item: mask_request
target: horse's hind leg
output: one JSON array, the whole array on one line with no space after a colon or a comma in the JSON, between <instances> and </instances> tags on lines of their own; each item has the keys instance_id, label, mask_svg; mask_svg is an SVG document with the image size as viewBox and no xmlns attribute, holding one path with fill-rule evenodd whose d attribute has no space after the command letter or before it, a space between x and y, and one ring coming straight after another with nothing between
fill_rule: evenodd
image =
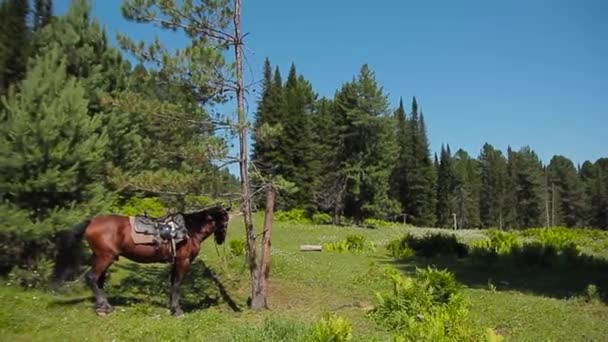
<instances>
[{"instance_id":1,"label":"horse's hind leg","mask_svg":"<svg viewBox=\"0 0 608 342\"><path fill-rule=\"evenodd\" d=\"M88 283L95 295L95 299L96 303L95 307L98 314L108 314L114 310L109 303L106 295L103 289L103 283L105 279L105 275L107 270L114 260L114 257L109 255L95 255L92 269L85 275Z\"/></svg>"}]
</instances>

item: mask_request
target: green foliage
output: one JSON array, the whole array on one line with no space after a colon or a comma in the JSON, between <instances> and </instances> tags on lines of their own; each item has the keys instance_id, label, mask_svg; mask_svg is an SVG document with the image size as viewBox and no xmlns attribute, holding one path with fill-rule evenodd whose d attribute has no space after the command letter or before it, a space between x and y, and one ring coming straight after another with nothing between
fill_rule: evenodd
<instances>
[{"instance_id":1,"label":"green foliage","mask_svg":"<svg viewBox=\"0 0 608 342\"><path fill-rule=\"evenodd\" d=\"M311 336L311 341L320 342L347 342L352 340L352 327L348 319L334 314L327 314L317 322L312 329Z\"/></svg>"},{"instance_id":2,"label":"green foliage","mask_svg":"<svg viewBox=\"0 0 608 342\"><path fill-rule=\"evenodd\" d=\"M155 197L147 197L143 198L135 197L131 197L127 202L119 211L122 214L130 216L142 215L146 214L153 217L160 217L166 215L167 211L162 202L159 198Z\"/></svg>"},{"instance_id":3,"label":"green foliage","mask_svg":"<svg viewBox=\"0 0 608 342\"><path fill-rule=\"evenodd\" d=\"M344 252L348 251L353 252L362 252L367 251L373 249L373 244L367 242L364 236L357 234L350 234L352 235L347 235L345 239L340 241L336 242L327 243L323 245L323 250L329 252Z\"/></svg>"},{"instance_id":4,"label":"green foliage","mask_svg":"<svg viewBox=\"0 0 608 342\"><path fill-rule=\"evenodd\" d=\"M312 215L312 223L318 225L327 225L332 224L332 216L326 213L322 212L318 212Z\"/></svg>"},{"instance_id":5,"label":"green foliage","mask_svg":"<svg viewBox=\"0 0 608 342\"><path fill-rule=\"evenodd\" d=\"M30 268L25 269L23 268L14 268L8 275L8 279L5 285L12 286L18 286L26 290L33 289L46 289L50 283L53 270L53 262L48 259L42 259L35 265Z\"/></svg>"},{"instance_id":6,"label":"green foliage","mask_svg":"<svg viewBox=\"0 0 608 342\"><path fill-rule=\"evenodd\" d=\"M387 247L392 256L399 258L407 258L411 256L412 250L415 255L429 258L439 256L452 256L463 257L468 254L468 248L466 244L459 242L455 235L451 234L437 233L429 233L421 237L408 234L398 240L391 241Z\"/></svg>"},{"instance_id":7,"label":"green foliage","mask_svg":"<svg viewBox=\"0 0 608 342\"><path fill-rule=\"evenodd\" d=\"M292 209L288 211L277 211L274 218L276 221L297 224L310 224L311 220L304 209L299 209L295 208L297 209Z\"/></svg>"},{"instance_id":8,"label":"green foliage","mask_svg":"<svg viewBox=\"0 0 608 342\"><path fill-rule=\"evenodd\" d=\"M368 314L375 322L392 330L402 338L409 341L455 341L472 339L474 333L469 318L469 307L468 300L462 292L462 286L458 284L451 273L430 268L425 270L417 269L417 278L409 278L398 275L393 275L391 280L393 284L392 293L385 295L378 294L378 305Z\"/></svg>"},{"instance_id":9,"label":"green foliage","mask_svg":"<svg viewBox=\"0 0 608 342\"><path fill-rule=\"evenodd\" d=\"M300 341L304 342L308 339L305 338L310 334L305 325L297 321L289 320L279 317L271 317L264 320L262 325L258 327L253 327L249 326L236 329L235 333L231 336L231 341L238 342L253 342L284 341Z\"/></svg>"},{"instance_id":10,"label":"green foliage","mask_svg":"<svg viewBox=\"0 0 608 342\"><path fill-rule=\"evenodd\" d=\"M230 249L230 253L234 256L240 256L245 254L246 252L246 248L247 246L245 241L241 239L231 239L229 243Z\"/></svg>"},{"instance_id":11,"label":"green foliage","mask_svg":"<svg viewBox=\"0 0 608 342\"><path fill-rule=\"evenodd\" d=\"M377 228L378 227L390 227L398 225L398 223L383 220L374 218L368 218L363 221L364 226Z\"/></svg>"},{"instance_id":12,"label":"green foliage","mask_svg":"<svg viewBox=\"0 0 608 342\"><path fill-rule=\"evenodd\" d=\"M601 296L597 286L593 284L589 284L586 288L585 290L584 297L585 301L592 303L596 303L596 304L601 302Z\"/></svg>"},{"instance_id":13,"label":"green foliage","mask_svg":"<svg viewBox=\"0 0 608 342\"><path fill-rule=\"evenodd\" d=\"M532 228L524 230L522 233L523 236L530 237L538 240L542 243L546 245L550 245L559 248L563 248L578 239L579 233L575 230L570 229L563 227L553 227L549 228L545 227L543 228Z\"/></svg>"}]
</instances>

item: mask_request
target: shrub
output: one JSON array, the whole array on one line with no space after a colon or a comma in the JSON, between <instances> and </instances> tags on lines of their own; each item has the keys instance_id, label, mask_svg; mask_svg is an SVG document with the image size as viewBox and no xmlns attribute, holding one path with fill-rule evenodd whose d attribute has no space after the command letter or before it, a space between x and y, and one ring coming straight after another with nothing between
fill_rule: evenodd
<instances>
[{"instance_id":1,"label":"shrub","mask_svg":"<svg viewBox=\"0 0 608 342\"><path fill-rule=\"evenodd\" d=\"M317 342L344 342L352 340L352 327L349 321L345 318L332 314L326 314L323 318L316 323L312 329L311 336L311 340Z\"/></svg>"},{"instance_id":2,"label":"shrub","mask_svg":"<svg viewBox=\"0 0 608 342\"><path fill-rule=\"evenodd\" d=\"M9 273L8 278L7 285L13 285L22 287L24 289L40 289L47 288L50 283L53 271L53 262L48 259L42 259L34 266L31 269L15 268Z\"/></svg>"},{"instance_id":3,"label":"shrub","mask_svg":"<svg viewBox=\"0 0 608 342\"><path fill-rule=\"evenodd\" d=\"M160 199L156 197L148 197L144 198L134 197L127 201L127 202L123 207L118 209L120 213L130 216L140 215L147 214L154 217L160 217L166 215L167 211L165 207Z\"/></svg>"},{"instance_id":4,"label":"shrub","mask_svg":"<svg viewBox=\"0 0 608 342\"><path fill-rule=\"evenodd\" d=\"M347 251L356 252L362 252L373 248L372 244L367 242L364 236L357 234L349 235L343 240L336 242L327 243L323 245L323 250L330 252L343 252Z\"/></svg>"},{"instance_id":5,"label":"shrub","mask_svg":"<svg viewBox=\"0 0 608 342\"><path fill-rule=\"evenodd\" d=\"M296 209L298 208L287 211L280 211L276 212L274 217L276 221L298 224L310 224L311 220L306 213L305 209Z\"/></svg>"},{"instance_id":6,"label":"shrub","mask_svg":"<svg viewBox=\"0 0 608 342\"><path fill-rule=\"evenodd\" d=\"M240 256L245 254L246 250L246 243L244 240L238 239L234 239L229 242L230 249L230 253L235 256Z\"/></svg>"},{"instance_id":7,"label":"shrub","mask_svg":"<svg viewBox=\"0 0 608 342\"><path fill-rule=\"evenodd\" d=\"M557 248L561 248L565 247L569 244L576 240L578 235L577 232L572 229L561 227L556 227L552 228L533 228L525 230L523 233L524 236L534 238L538 240L544 244L553 246Z\"/></svg>"},{"instance_id":8,"label":"shrub","mask_svg":"<svg viewBox=\"0 0 608 342\"><path fill-rule=\"evenodd\" d=\"M422 340L434 341L449 340L464 340L471 339L473 332L468 316L468 302L462 291L461 287L456 281L452 273L429 268L425 270L416 269L417 278L410 278L394 274L389 275L393 284L392 293L386 296L378 295L379 304L368 314L378 324L388 328L398 334L395 340L409 340L413 341Z\"/></svg>"},{"instance_id":9,"label":"shrub","mask_svg":"<svg viewBox=\"0 0 608 342\"><path fill-rule=\"evenodd\" d=\"M318 225L327 225L332 224L332 216L326 213L320 212L316 213L312 216L312 223Z\"/></svg>"},{"instance_id":10,"label":"shrub","mask_svg":"<svg viewBox=\"0 0 608 342\"><path fill-rule=\"evenodd\" d=\"M458 241L455 235L451 234L437 233L433 233L420 237L416 237L410 234L406 234L402 239L390 241L387 247L392 256L403 259L411 257L413 253L418 256L428 257L445 256L450 256L465 257L468 253L468 246Z\"/></svg>"}]
</instances>

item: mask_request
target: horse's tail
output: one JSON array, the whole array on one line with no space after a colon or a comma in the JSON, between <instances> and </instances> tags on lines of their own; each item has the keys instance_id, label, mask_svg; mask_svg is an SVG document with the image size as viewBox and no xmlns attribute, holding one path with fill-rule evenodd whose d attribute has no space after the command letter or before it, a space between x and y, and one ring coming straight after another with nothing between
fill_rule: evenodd
<instances>
[{"instance_id":1,"label":"horse's tail","mask_svg":"<svg viewBox=\"0 0 608 342\"><path fill-rule=\"evenodd\" d=\"M81 243L86 229L91 221L90 219L75 225L71 230L60 233L57 243L58 247L54 272L54 282L58 285L71 278L77 273L81 263L84 258L84 251L82 243Z\"/></svg>"}]
</instances>

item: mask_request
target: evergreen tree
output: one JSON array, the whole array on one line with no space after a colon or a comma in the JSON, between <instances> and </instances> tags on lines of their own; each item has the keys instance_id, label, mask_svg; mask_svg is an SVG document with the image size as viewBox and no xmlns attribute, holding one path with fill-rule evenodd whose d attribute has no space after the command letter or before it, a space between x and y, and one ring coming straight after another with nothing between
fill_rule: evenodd
<instances>
[{"instance_id":1,"label":"evergreen tree","mask_svg":"<svg viewBox=\"0 0 608 342\"><path fill-rule=\"evenodd\" d=\"M435 216L436 208L436 192L435 183L436 177L430 155L424 117L419 115L417 102L414 96L412 104L412 111L409 122L411 143L411 153L410 162L407 169L407 190L408 192L405 210L409 217L411 217L414 224L421 226L433 226L436 220Z\"/></svg>"},{"instance_id":2,"label":"evergreen tree","mask_svg":"<svg viewBox=\"0 0 608 342\"><path fill-rule=\"evenodd\" d=\"M511 199L516 211L516 219L513 226L519 228L524 228L541 226L544 221L543 217L545 212L544 206L545 198L543 194L544 186L544 178L542 165L536 153L526 146L522 148L517 152L511 152L509 160L510 181L512 181L514 198Z\"/></svg>"},{"instance_id":3,"label":"evergreen tree","mask_svg":"<svg viewBox=\"0 0 608 342\"><path fill-rule=\"evenodd\" d=\"M454 206L459 228L478 228L481 226L479 206L479 202L481 187L481 181L478 161L471 158L464 150L461 149L456 152L453 162L454 168L454 201L456 202Z\"/></svg>"},{"instance_id":4,"label":"evergreen tree","mask_svg":"<svg viewBox=\"0 0 608 342\"><path fill-rule=\"evenodd\" d=\"M506 211L505 204L507 200L506 196L507 192L506 186L507 184L507 162L500 150L494 149L492 145L485 143L479 157L481 183L480 198L479 204L480 208L480 217L482 226L487 227L496 227L500 229L504 228L505 217Z\"/></svg>"},{"instance_id":5,"label":"evergreen tree","mask_svg":"<svg viewBox=\"0 0 608 342\"><path fill-rule=\"evenodd\" d=\"M310 83L301 76L297 75L295 65L292 63L284 90L284 106L279 148L282 154L281 159L281 173L284 178L295 185L297 190L291 194L283 196L283 201L287 207L301 207L310 208L313 201L313 193L316 187L319 164L315 155L315 140L313 134L313 115L316 96Z\"/></svg>"},{"instance_id":6,"label":"evergreen tree","mask_svg":"<svg viewBox=\"0 0 608 342\"><path fill-rule=\"evenodd\" d=\"M411 147L412 140L410 134L409 125L403 103L403 99L401 97L398 108L394 113L396 124L396 141L398 148L397 159L393 170L392 181L393 197L397 199L401 206L401 208L406 208L408 203L408 187L407 177L409 163L412 156Z\"/></svg>"},{"instance_id":7,"label":"evergreen tree","mask_svg":"<svg viewBox=\"0 0 608 342\"><path fill-rule=\"evenodd\" d=\"M34 14L33 23L33 27L34 31L38 31L50 22L52 18L52 0L35 0Z\"/></svg>"},{"instance_id":8,"label":"evergreen tree","mask_svg":"<svg viewBox=\"0 0 608 342\"><path fill-rule=\"evenodd\" d=\"M440 227L452 227L452 214L455 213L454 202L455 180L454 169L452 165L452 157L449 145L445 148L442 144L441 149L438 171L437 192L437 218L438 220L437 225Z\"/></svg>"},{"instance_id":9,"label":"evergreen tree","mask_svg":"<svg viewBox=\"0 0 608 342\"><path fill-rule=\"evenodd\" d=\"M4 0L0 6L0 19L2 32L0 32L0 69L0 95L6 92L10 86L18 83L25 75L30 46L31 34L30 30L27 24L27 20L30 9L27 0Z\"/></svg>"},{"instance_id":10,"label":"evergreen tree","mask_svg":"<svg viewBox=\"0 0 608 342\"><path fill-rule=\"evenodd\" d=\"M2 199L18 209L27 212L33 221L49 222L47 229L53 229L100 212L109 204L108 195L103 186L104 151L108 141L106 134L100 131L101 120L88 114L86 95L83 85L76 79L67 74L67 63L61 47L56 44L49 47L46 52L35 59L18 93L11 91L5 101L5 109L1 112L0 153L0 184Z\"/></svg>"},{"instance_id":11,"label":"evergreen tree","mask_svg":"<svg viewBox=\"0 0 608 342\"><path fill-rule=\"evenodd\" d=\"M608 158L600 158L595 163L585 162L581 168L580 174L584 187L584 192L585 204L583 209L585 225L606 229L608 228Z\"/></svg>"},{"instance_id":12,"label":"evergreen tree","mask_svg":"<svg viewBox=\"0 0 608 342\"><path fill-rule=\"evenodd\" d=\"M338 153L336 159L340 176L344 181L344 197L342 201L345 214L359 221L367 217L377 217L384 218L398 211L398 203L390 198L390 173L396 157L396 150L391 118L387 117L388 102L382 88L378 86L373 72L367 65L363 65L357 78L343 85L341 90L336 94L335 101Z\"/></svg>"},{"instance_id":13,"label":"evergreen tree","mask_svg":"<svg viewBox=\"0 0 608 342\"><path fill-rule=\"evenodd\" d=\"M583 196L582 191L582 185L578 176L577 171L572 162L568 158L557 155L552 158L548 167L548 180L547 184L549 192L550 226L562 226L573 227L582 225L582 200Z\"/></svg>"}]
</instances>

